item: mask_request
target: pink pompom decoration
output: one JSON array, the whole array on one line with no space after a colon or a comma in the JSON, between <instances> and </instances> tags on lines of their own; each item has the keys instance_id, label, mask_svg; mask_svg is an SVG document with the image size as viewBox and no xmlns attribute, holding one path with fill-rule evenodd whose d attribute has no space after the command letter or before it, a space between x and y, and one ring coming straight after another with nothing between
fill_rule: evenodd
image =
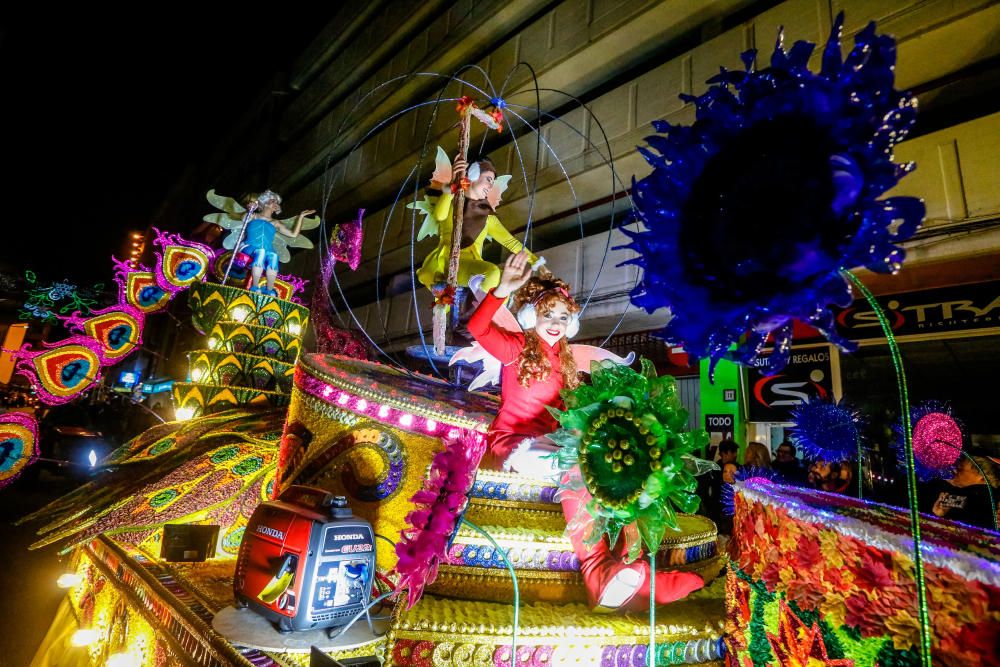
<instances>
[{"instance_id":1,"label":"pink pompom decoration","mask_svg":"<svg viewBox=\"0 0 1000 667\"><path fill-rule=\"evenodd\" d=\"M939 470L947 468L955 464L961 454L963 438L961 429L954 418L950 415L942 412L931 412L920 418L913 428L912 438L914 455L920 464L931 470Z\"/></svg>"}]
</instances>

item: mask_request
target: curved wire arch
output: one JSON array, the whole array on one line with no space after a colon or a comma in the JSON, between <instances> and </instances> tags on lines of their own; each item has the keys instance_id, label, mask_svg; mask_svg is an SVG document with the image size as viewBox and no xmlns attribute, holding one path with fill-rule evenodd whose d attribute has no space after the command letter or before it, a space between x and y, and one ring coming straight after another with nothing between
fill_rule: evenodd
<instances>
[{"instance_id":1,"label":"curved wire arch","mask_svg":"<svg viewBox=\"0 0 1000 667\"><path fill-rule=\"evenodd\" d=\"M518 69L528 68L535 86L513 92L512 97L534 91L536 105L532 107L503 101L503 108L519 121L525 129L520 133L511 128L512 144L528 199L528 214L522 242L527 248L531 236L539 170L543 145L556 162L571 192L582 239L584 231L580 201L564 163L542 134L542 119L546 118L562 124L585 140L589 148L594 150L611 171L612 195L609 231L601 263L582 307L582 312L589 306L607 259L612 231L616 228L615 220L619 186L628 199L629 209L634 210L631 194L616 170L609 140L601 122L586 103L563 91L539 87L534 69L522 61L509 71L498 95L487 73L477 65L465 65L450 76L435 73L419 72L395 77L377 86L359 99L343 120L333 147L328 153L323 184L323 215L321 219L321 263L329 252L325 212L333 193L334 172L330 164L340 146L344 130L356 111L370 98L386 87L400 81L423 77L447 79L435 99L408 106L375 124L340 158L344 162L374 134L390 123L415 110L433 105L418 159L396 194L382 229L376 261L376 285L375 304L380 324L388 343L388 316L382 303L381 290L381 270L386 236L400 199L412 179L413 200L416 201L421 189L419 179L414 177L427 159L432 132L440 105L459 99L445 97L446 89L454 82L490 99L492 105L503 100L502 93ZM607 154L586 134L560 117L541 109L540 96L543 91L562 95L576 103L595 123L601 133ZM443 378L447 377L430 356L417 296L415 240L417 211L413 210L410 216L410 265L411 303L416 321L416 330L428 361L434 373ZM347 299L335 270L332 276L342 303L349 312L350 319L379 354L411 374L396 357L377 343L361 323ZM536 148L530 180L518 137L534 132ZM463 73L471 70L478 71L483 77L489 92L461 77ZM621 325L631 304L627 304L615 326L603 341L610 339ZM536 125L510 107L535 111ZM342 324L346 324L325 284L328 302ZM489 135L487 131L481 142L484 148Z\"/></svg>"}]
</instances>

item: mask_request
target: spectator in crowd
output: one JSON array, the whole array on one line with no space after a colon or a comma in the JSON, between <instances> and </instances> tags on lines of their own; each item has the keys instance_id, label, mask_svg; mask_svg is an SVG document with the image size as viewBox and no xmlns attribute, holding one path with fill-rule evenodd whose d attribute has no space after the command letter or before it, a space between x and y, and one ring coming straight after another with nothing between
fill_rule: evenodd
<instances>
[{"instance_id":1,"label":"spectator in crowd","mask_svg":"<svg viewBox=\"0 0 1000 667\"><path fill-rule=\"evenodd\" d=\"M851 493L851 486L854 477L852 465L848 462L830 462L822 460L817 460L810 465L807 476L807 483L814 489L835 493Z\"/></svg>"},{"instance_id":2,"label":"spectator in crowd","mask_svg":"<svg viewBox=\"0 0 1000 667\"><path fill-rule=\"evenodd\" d=\"M760 468L771 468L771 456L767 446L759 442L750 442L747 447L744 457L744 465Z\"/></svg>"},{"instance_id":3,"label":"spectator in crowd","mask_svg":"<svg viewBox=\"0 0 1000 667\"><path fill-rule=\"evenodd\" d=\"M930 504L930 512L936 516L984 528L994 529L995 524L996 508L995 503L991 502L990 491L997 494L997 478L996 469L991 460L985 457L975 456L975 461L979 468L968 458L962 457L956 465L956 473L948 480L938 480L930 485L928 491L922 494L922 503L924 511Z\"/></svg>"},{"instance_id":4,"label":"spectator in crowd","mask_svg":"<svg viewBox=\"0 0 1000 667\"><path fill-rule=\"evenodd\" d=\"M792 442L786 439L777 447L775 460L772 466L775 471L779 473L781 482L786 484L795 485L804 485L806 481L806 473L796 456L796 447Z\"/></svg>"},{"instance_id":5,"label":"spectator in crowd","mask_svg":"<svg viewBox=\"0 0 1000 667\"><path fill-rule=\"evenodd\" d=\"M705 485L699 489L706 515L716 523L720 530L724 535L725 523L722 513L722 489L724 482L723 475L727 467L731 469L729 474L734 475L738 467L737 460L739 446L735 441L728 439L720 442L718 449L720 470L714 471L700 477L707 479Z\"/></svg>"}]
</instances>

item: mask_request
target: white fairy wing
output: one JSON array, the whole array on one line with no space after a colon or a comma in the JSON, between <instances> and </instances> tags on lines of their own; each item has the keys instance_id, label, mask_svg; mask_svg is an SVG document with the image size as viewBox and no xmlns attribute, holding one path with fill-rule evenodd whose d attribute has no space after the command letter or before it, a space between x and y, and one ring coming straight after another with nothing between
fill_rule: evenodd
<instances>
[{"instance_id":1,"label":"white fairy wing","mask_svg":"<svg viewBox=\"0 0 1000 667\"><path fill-rule=\"evenodd\" d=\"M487 201L494 210L499 206L503 194L508 187L512 176L508 174L509 175L498 176L494 181L493 186L487 196Z\"/></svg>"},{"instance_id":2,"label":"white fairy wing","mask_svg":"<svg viewBox=\"0 0 1000 667\"><path fill-rule=\"evenodd\" d=\"M499 327L508 331L518 333L522 330L515 317L507 307L506 303L498 308L493 317L492 322ZM468 282L468 286L477 306L485 298L486 294L480 287L485 277L482 273L471 276Z\"/></svg>"},{"instance_id":3,"label":"white fairy wing","mask_svg":"<svg viewBox=\"0 0 1000 667\"><path fill-rule=\"evenodd\" d=\"M449 366L461 361L471 364L477 362L483 362L483 371L478 374L467 387L468 391L472 391L489 384L496 384L499 380L502 367L501 362L490 354L475 341L471 346L463 348L454 354L449 361Z\"/></svg>"},{"instance_id":4,"label":"white fairy wing","mask_svg":"<svg viewBox=\"0 0 1000 667\"><path fill-rule=\"evenodd\" d=\"M602 361L607 360L627 366L632 364L635 359L635 353L631 352L624 358L604 349L594 346L579 344L571 344L570 347L578 370L589 373L592 361Z\"/></svg>"},{"instance_id":5,"label":"white fairy wing","mask_svg":"<svg viewBox=\"0 0 1000 667\"><path fill-rule=\"evenodd\" d=\"M445 186L451 183L453 177L452 164L446 152L438 145L435 160L435 171L432 173L430 186L433 188L443 190Z\"/></svg>"}]
</instances>

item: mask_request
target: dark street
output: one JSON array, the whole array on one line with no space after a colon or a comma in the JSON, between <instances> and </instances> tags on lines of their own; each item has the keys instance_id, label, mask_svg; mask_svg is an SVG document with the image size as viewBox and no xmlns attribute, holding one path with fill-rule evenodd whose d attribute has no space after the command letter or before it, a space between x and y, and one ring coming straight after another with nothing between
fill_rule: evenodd
<instances>
[{"instance_id":1,"label":"dark street","mask_svg":"<svg viewBox=\"0 0 1000 667\"><path fill-rule=\"evenodd\" d=\"M40 524L14 526L13 521L73 489L73 483L42 470L37 480L21 479L0 492L0 541L4 566L0 574L0 588L4 593L0 599L0 614L5 630L0 636L0 662L7 667L20 667L29 665L52 620L65 592L56 586L56 580L64 571L68 556L59 556L57 546L29 552L28 547L35 539L35 532Z\"/></svg>"}]
</instances>

